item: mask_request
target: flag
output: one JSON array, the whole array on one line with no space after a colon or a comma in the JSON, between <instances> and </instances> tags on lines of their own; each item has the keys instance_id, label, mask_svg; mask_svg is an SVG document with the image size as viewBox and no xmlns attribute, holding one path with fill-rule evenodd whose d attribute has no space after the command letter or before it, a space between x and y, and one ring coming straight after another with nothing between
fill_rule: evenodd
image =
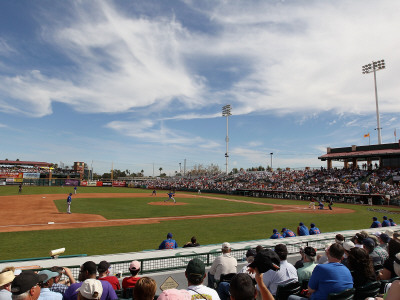
<instances>
[{"instance_id":1,"label":"flag","mask_svg":"<svg viewBox=\"0 0 400 300\"><path fill-rule=\"evenodd\" d=\"M368 134L364 134L364 138L369 137L370 136L369 132Z\"/></svg>"}]
</instances>

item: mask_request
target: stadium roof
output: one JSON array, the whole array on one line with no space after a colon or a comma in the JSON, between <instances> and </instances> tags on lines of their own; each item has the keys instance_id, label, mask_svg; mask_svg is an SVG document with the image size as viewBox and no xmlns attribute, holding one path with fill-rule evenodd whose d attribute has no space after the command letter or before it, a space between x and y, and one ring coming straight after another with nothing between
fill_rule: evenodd
<instances>
[{"instance_id":1,"label":"stadium roof","mask_svg":"<svg viewBox=\"0 0 400 300\"><path fill-rule=\"evenodd\" d=\"M18 161L4 160L0 160L0 165L17 165L31 166L44 167L48 167L53 165L53 163L44 162L26 161Z\"/></svg>"},{"instance_id":2,"label":"stadium roof","mask_svg":"<svg viewBox=\"0 0 400 300\"><path fill-rule=\"evenodd\" d=\"M400 149L384 149L382 150L374 150L358 151L348 152L330 153L323 155L319 157L318 158L322 160L331 159L336 159L357 158L367 158L378 157L391 156L395 155L396 156L400 156Z\"/></svg>"}]
</instances>

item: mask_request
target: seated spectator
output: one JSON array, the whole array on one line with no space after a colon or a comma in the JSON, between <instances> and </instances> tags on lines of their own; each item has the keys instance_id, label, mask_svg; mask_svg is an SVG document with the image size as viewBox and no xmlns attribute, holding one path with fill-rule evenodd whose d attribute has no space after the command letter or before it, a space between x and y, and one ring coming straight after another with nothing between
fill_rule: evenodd
<instances>
[{"instance_id":1,"label":"seated spectator","mask_svg":"<svg viewBox=\"0 0 400 300\"><path fill-rule=\"evenodd\" d=\"M314 269L317 265L315 262L316 258L316 251L314 248L310 247L305 247L303 252L302 254L302 258L304 266L298 269L297 268L298 280L301 284L304 280L309 280L311 276Z\"/></svg>"},{"instance_id":2,"label":"seated spectator","mask_svg":"<svg viewBox=\"0 0 400 300\"><path fill-rule=\"evenodd\" d=\"M312 235L319 234L322 232L319 230L320 229L316 227L314 223L311 223L310 226L309 234Z\"/></svg>"},{"instance_id":3,"label":"seated spectator","mask_svg":"<svg viewBox=\"0 0 400 300\"><path fill-rule=\"evenodd\" d=\"M96 279L96 264L92 261L87 261L81 266L78 279L80 281L73 284L65 291L64 296L64 300L77 300L78 295L78 291L82 284L86 279ZM101 282L103 289L102 295L101 296L101 300L114 300L118 299L118 298L113 288L109 282L103 280L99 282Z\"/></svg>"},{"instance_id":4,"label":"seated spectator","mask_svg":"<svg viewBox=\"0 0 400 300\"><path fill-rule=\"evenodd\" d=\"M46 279L48 277L45 275L40 275L35 273L31 271L26 271L15 277L11 284L12 299L25 300L36 300L39 298L41 289L39 283Z\"/></svg>"},{"instance_id":5,"label":"seated spectator","mask_svg":"<svg viewBox=\"0 0 400 300\"><path fill-rule=\"evenodd\" d=\"M387 217L388 216L383 216L382 228L383 227L390 227L391 225L390 226L390 222Z\"/></svg>"},{"instance_id":6,"label":"seated spectator","mask_svg":"<svg viewBox=\"0 0 400 300\"><path fill-rule=\"evenodd\" d=\"M345 240L344 236L341 234L337 234L335 237L335 242L339 244L343 245L343 244Z\"/></svg>"},{"instance_id":7,"label":"seated spectator","mask_svg":"<svg viewBox=\"0 0 400 300\"><path fill-rule=\"evenodd\" d=\"M363 240L363 247L369 254L374 266L379 265L383 265L384 261L388 258L388 256L387 252L383 249L379 247L375 247L375 245L374 241L370 238L367 238Z\"/></svg>"},{"instance_id":8,"label":"seated spectator","mask_svg":"<svg viewBox=\"0 0 400 300\"><path fill-rule=\"evenodd\" d=\"M82 284L78 290L79 294L78 295L78 299L80 300L101 299L101 298L103 291L103 287L100 281L95 279L86 279Z\"/></svg>"},{"instance_id":9,"label":"seated spectator","mask_svg":"<svg viewBox=\"0 0 400 300\"><path fill-rule=\"evenodd\" d=\"M286 228L282 228L282 237L285 238L296 237L296 235L291 230Z\"/></svg>"},{"instance_id":10,"label":"seated spectator","mask_svg":"<svg viewBox=\"0 0 400 300\"><path fill-rule=\"evenodd\" d=\"M157 285L154 279L153 279L149 277L141 277L137 282L133 291L133 295L134 295L133 299L138 300L153 300L156 293Z\"/></svg>"},{"instance_id":11,"label":"seated spectator","mask_svg":"<svg viewBox=\"0 0 400 300\"><path fill-rule=\"evenodd\" d=\"M289 283L293 281L298 281L297 271L292 264L287 261L287 257L288 253L286 245L282 244L279 244L274 247L275 253L279 256L280 262L280 268L278 271L272 270L267 271L263 276L263 281L266 287L268 288L272 295L276 295L277 285L283 285Z\"/></svg>"},{"instance_id":12,"label":"seated spectator","mask_svg":"<svg viewBox=\"0 0 400 300\"><path fill-rule=\"evenodd\" d=\"M397 300L399 299L400 291L400 280L396 280L392 283L387 285L385 289L386 290L387 290L386 294L384 298L377 297L374 299L379 300ZM393 264L394 270L396 275L400 277L400 253L399 253L395 256L395 260Z\"/></svg>"},{"instance_id":13,"label":"seated spectator","mask_svg":"<svg viewBox=\"0 0 400 300\"><path fill-rule=\"evenodd\" d=\"M273 233L270 237L270 239L278 239L283 238L281 234L279 233L277 229L273 229Z\"/></svg>"},{"instance_id":14,"label":"seated spectator","mask_svg":"<svg viewBox=\"0 0 400 300\"><path fill-rule=\"evenodd\" d=\"M178 247L177 242L173 239L171 238L173 237L172 233L168 233L167 235L167 239L161 242L158 249L160 250L167 249L173 249Z\"/></svg>"},{"instance_id":15,"label":"seated spectator","mask_svg":"<svg viewBox=\"0 0 400 300\"><path fill-rule=\"evenodd\" d=\"M201 295L201 297L210 300L219 300L220 298L218 294L214 289L204 286L203 282L206 276L205 269L205 264L200 259L196 258L191 260L190 260L186 268L185 275L188 283L188 287L187 289L193 299L198 299L197 295Z\"/></svg>"},{"instance_id":16,"label":"seated spectator","mask_svg":"<svg viewBox=\"0 0 400 300\"><path fill-rule=\"evenodd\" d=\"M249 273L248 266L253 262L256 255L257 254L255 250L253 249L248 249L246 253L246 258L247 264L244 266L243 267L239 273L246 273L250 275L253 279L255 276L255 274L251 274Z\"/></svg>"},{"instance_id":17,"label":"seated spectator","mask_svg":"<svg viewBox=\"0 0 400 300\"><path fill-rule=\"evenodd\" d=\"M109 271L111 264L106 261L102 261L98 264L97 268L98 274L99 272L98 280L102 281L106 281L110 283L114 290L118 290L121 289L119 281L117 277L115 276L110 276L110 269Z\"/></svg>"},{"instance_id":18,"label":"seated spectator","mask_svg":"<svg viewBox=\"0 0 400 300\"><path fill-rule=\"evenodd\" d=\"M348 267L348 256L351 250L351 249L355 248L355 247L354 243L350 241L347 241L343 243L344 253L342 260L342 264L343 264Z\"/></svg>"},{"instance_id":19,"label":"seated spectator","mask_svg":"<svg viewBox=\"0 0 400 300\"><path fill-rule=\"evenodd\" d=\"M355 247L359 247L362 248L363 246L363 240L369 236L367 235L362 234L364 233L358 233L352 238L353 244L354 242Z\"/></svg>"},{"instance_id":20,"label":"seated spectator","mask_svg":"<svg viewBox=\"0 0 400 300\"><path fill-rule=\"evenodd\" d=\"M227 242L222 243L222 255L216 258L213 263L209 270L208 277L208 287L213 288L217 285L220 280L221 275L224 274L237 273L237 261L231 254L231 245Z\"/></svg>"},{"instance_id":21,"label":"seated spectator","mask_svg":"<svg viewBox=\"0 0 400 300\"><path fill-rule=\"evenodd\" d=\"M138 275L138 274L140 271L140 262L138 261L133 261L130 263L129 270L132 276L126 277L123 279L122 284L122 288L125 290L129 288L134 288L137 282L140 278Z\"/></svg>"},{"instance_id":22,"label":"seated spectator","mask_svg":"<svg viewBox=\"0 0 400 300\"><path fill-rule=\"evenodd\" d=\"M354 247L350 250L348 260L348 267L351 272L353 279L354 287L356 288L364 285L368 283L376 281L376 277L373 265L369 255L366 249Z\"/></svg>"},{"instance_id":23,"label":"seated spectator","mask_svg":"<svg viewBox=\"0 0 400 300\"><path fill-rule=\"evenodd\" d=\"M373 219L372 217L373 221L370 227L371 228L378 228L382 227L382 224L378 221L377 217L373 217Z\"/></svg>"},{"instance_id":24,"label":"seated spectator","mask_svg":"<svg viewBox=\"0 0 400 300\"><path fill-rule=\"evenodd\" d=\"M254 283L250 276L247 274L239 273L232 278L230 288L230 295L231 295L230 299L233 300L250 300L255 299L257 294Z\"/></svg>"},{"instance_id":25,"label":"seated spectator","mask_svg":"<svg viewBox=\"0 0 400 300\"><path fill-rule=\"evenodd\" d=\"M297 232L298 236L305 236L309 235L309 229L305 226L303 222L300 222L298 228L297 227Z\"/></svg>"},{"instance_id":26,"label":"seated spectator","mask_svg":"<svg viewBox=\"0 0 400 300\"><path fill-rule=\"evenodd\" d=\"M60 293L51 291L50 289L54 283L54 279L60 274L57 272L53 272L49 270L43 270L38 273L40 275L45 275L46 277L40 284L41 288L40 295L38 299L42 300L51 299L58 300L62 300L64 296Z\"/></svg>"},{"instance_id":27,"label":"seated spectator","mask_svg":"<svg viewBox=\"0 0 400 300\"><path fill-rule=\"evenodd\" d=\"M191 300L191 297L188 291L184 290L172 289L166 289L159 295L157 299L160 300Z\"/></svg>"},{"instance_id":28,"label":"seated spectator","mask_svg":"<svg viewBox=\"0 0 400 300\"><path fill-rule=\"evenodd\" d=\"M388 255L389 255L388 259L384 262L383 267L383 268L379 273L379 279L382 280L387 280L396 277L396 274L394 270L394 264L395 258L398 253L400 253L400 240L395 239L391 239L388 244Z\"/></svg>"},{"instance_id":29,"label":"seated spectator","mask_svg":"<svg viewBox=\"0 0 400 300\"><path fill-rule=\"evenodd\" d=\"M390 226L397 226L397 225L393 220L391 217L389 220L390 224Z\"/></svg>"},{"instance_id":30,"label":"seated spectator","mask_svg":"<svg viewBox=\"0 0 400 300\"><path fill-rule=\"evenodd\" d=\"M190 247L197 247L201 245L198 242L197 244L197 240L195 236L194 235L191 239L191 241L187 243L183 246L183 248Z\"/></svg>"},{"instance_id":31,"label":"seated spectator","mask_svg":"<svg viewBox=\"0 0 400 300\"><path fill-rule=\"evenodd\" d=\"M11 299L11 283L14 279L15 277L14 272L10 270L11 271L7 271L0 273L0 299L2 300Z\"/></svg>"},{"instance_id":32,"label":"seated spectator","mask_svg":"<svg viewBox=\"0 0 400 300\"><path fill-rule=\"evenodd\" d=\"M386 252L388 248L388 244L390 240L390 238L387 234L383 233L378 236L378 247L379 247L385 250Z\"/></svg>"},{"instance_id":33,"label":"seated spectator","mask_svg":"<svg viewBox=\"0 0 400 300\"><path fill-rule=\"evenodd\" d=\"M61 267L55 266L49 269L54 272L56 272L60 275L54 278L54 284L51 286L50 291L57 292L63 294L64 294L67 289L69 285L75 283L75 280L72 273L69 268L65 267ZM68 275L68 280L61 282L60 279L64 273L67 277Z\"/></svg>"}]
</instances>

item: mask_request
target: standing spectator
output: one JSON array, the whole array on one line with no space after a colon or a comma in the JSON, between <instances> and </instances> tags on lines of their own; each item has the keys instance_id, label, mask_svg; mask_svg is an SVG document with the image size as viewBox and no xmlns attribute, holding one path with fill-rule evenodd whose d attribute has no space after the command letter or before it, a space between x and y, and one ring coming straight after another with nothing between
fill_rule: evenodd
<instances>
[{"instance_id":1,"label":"standing spectator","mask_svg":"<svg viewBox=\"0 0 400 300\"><path fill-rule=\"evenodd\" d=\"M322 232L319 230L320 229L316 227L314 223L311 223L310 226L309 234L312 235L320 234Z\"/></svg>"},{"instance_id":2,"label":"standing spectator","mask_svg":"<svg viewBox=\"0 0 400 300\"><path fill-rule=\"evenodd\" d=\"M204 263L200 259L196 258L191 260L190 260L186 268L185 275L188 283L188 287L187 289L192 297L192 299L198 299L197 295L201 295L201 297L210 300L219 300L220 298L215 290L211 288L204 286L203 282L206 276Z\"/></svg>"},{"instance_id":3,"label":"standing spectator","mask_svg":"<svg viewBox=\"0 0 400 300\"><path fill-rule=\"evenodd\" d=\"M209 270L208 277L208 287L214 288L216 283L218 283L222 274L237 273L237 261L231 254L231 245L227 242L222 243L222 255L216 258L213 263Z\"/></svg>"},{"instance_id":4,"label":"standing spectator","mask_svg":"<svg viewBox=\"0 0 400 300\"><path fill-rule=\"evenodd\" d=\"M173 239L171 238L173 237L172 233L168 233L167 235L167 239L163 241L162 242L159 246L158 250L169 249L173 249L178 247L177 242Z\"/></svg>"},{"instance_id":5,"label":"standing spectator","mask_svg":"<svg viewBox=\"0 0 400 300\"><path fill-rule=\"evenodd\" d=\"M297 268L298 280L301 284L304 280L309 280L311 276L314 269L317 265L315 262L316 258L316 251L314 248L307 246L309 247L305 247L302 253L302 255L303 267L302 267L298 269Z\"/></svg>"},{"instance_id":6,"label":"standing spectator","mask_svg":"<svg viewBox=\"0 0 400 300\"><path fill-rule=\"evenodd\" d=\"M134 295L133 299L138 300L153 300L156 293L157 285L154 279L153 279L149 277L141 277L137 282L133 291Z\"/></svg>"},{"instance_id":7,"label":"standing spectator","mask_svg":"<svg viewBox=\"0 0 400 300\"><path fill-rule=\"evenodd\" d=\"M12 299L25 300L37 300L40 294L41 289L39 283L46 279L48 277L45 275L39 275L31 271L26 271L15 277L11 284Z\"/></svg>"},{"instance_id":8,"label":"standing spectator","mask_svg":"<svg viewBox=\"0 0 400 300\"><path fill-rule=\"evenodd\" d=\"M369 255L366 249L359 248L353 247L350 251L348 259L348 267L351 272L353 279L355 289L356 288L364 285L368 283L376 281L376 277L373 265Z\"/></svg>"},{"instance_id":9,"label":"standing spectator","mask_svg":"<svg viewBox=\"0 0 400 300\"><path fill-rule=\"evenodd\" d=\"M183 248L190 247L196 247L201 245L198 242L197 244L197 240L195 236L194 235L191 239L191 241L187 243L183 246Z\"/></svg>"},{"instance_id":10,"label":"standing spectator","mask_svg":"<svg viewBox=\"0 0 400 300\"><path fill-rule=\"evenodd\" d=\"M97 268L98 274L99 272L98 280L104 281L108 281L112 286L114 290L118 290L121 289L119 281L117 277L115 276L110 276L110 269L109 271L111 264L106 261L102 261L98 264Z\"/></svg>"},{"instance_id":11,"label":"standing spectator","mask_svg":"<svg viewBox=\"0 0 400 300\"><path fill-rule=\"evenodd\" d=\"M390 222L387 217L388 216L383 216L382 228L383 227L390 227L391 225L390 226Z\"/></svg>"},{"instance_id":12,"label":"standing spectator","mask_svg":"<svg viewBox=\"0 0 400 300\"><path fill-rule=\"evenodd\" d=\"M125 290L129 288L134 288L137 282L140 278L138 275L138 274L140 271L140 262L138 261L132 261L130 264L129 270L132 276L128 277L125 277L122 282L122 288Z\"/></svg>"},{"instance_id":13,"label":"standing spectator","mask_svg":"<svg viewBox=\"0 0 400 300\"><path fill-rule=\"evenodd\" d=\"M291 230L286 228L282 228L282 237L285 238L296 237L296 235Z\"/></svg>"},{"instance_id":14,"label":"standing spectator","mask_svg":"<svg viewBox=\"0 0 400 300\"><path fill-rule=\"evenodd\" d=\"M11 271L7 271L0 274L0 300L11 300L11 283L14 279L15 277L14 272L10 270Z\"/></svg>"},{"instance_id":15,"label":"standing spectator","mask_svg":"<svg viewBox=\"0 0 400 300\"><path fill-rule=\"evenodd\" d=\"M298 228L297 227L297 232L298 236L305 236L309 235L309 229L305 226L303 222L300 222Z\"/></svg>"},{"instance_id":16,"label":"standing spectator","mask_svg":"<svg viewBox=\"0 0 400 300\"><path fill-rule=\"evenodd\" d=\"M270 238L271 239L278 239L283 238L281 234L279 233L277 229L273 229L273 233Z\"/></svg>"},{"instance_id":17,"label":"standing spectator","mask_svg":"<svg viewBox=\"0 0 400 300\"><path fill-rule=\"evenodd\" d=\"M377 217L373 217L373 219L372 217L373 221L370 227L371 228L378 228L382 227L382 224L378 221Z\"/></svg>"},{"instance_id":18,"label":"standing spectator","mask_svg":"<svg viewBox=\"0 0 400 300\"><path fill-rule=\"evenodd\" d=\"M40 283L41 287L40 295L38 299L43 300L62 300L64 296L60 293L51 291L50 289L54 283L54 279L60 274L57 272L53 272L49 270L44 270L37 273L40 275L44 275L47 277Z\"/></svg>"}]
</instances>

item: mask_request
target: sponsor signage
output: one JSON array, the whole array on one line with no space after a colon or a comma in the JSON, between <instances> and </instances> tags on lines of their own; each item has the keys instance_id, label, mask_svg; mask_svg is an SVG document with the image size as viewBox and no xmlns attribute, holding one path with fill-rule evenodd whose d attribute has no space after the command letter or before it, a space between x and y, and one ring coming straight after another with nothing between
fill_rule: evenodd
<instances>
[{"instance_id":1,"label":"sponsor signage","mask_svg":"<svg viewBox=\"0 0 400 300\"><path fill-rule=\"evenodd\" d=\"M23 178L23 173L15 172L8 172L4 173L0 173L0 178Z\"/></svg>"},{"instance_id":2,"label":"sponsor signage","mask_svg":"<svg viewBox=\"0 0 400 300\"><path fill-rule=\"evenodd\" d=\"M78 186L79 184L79 180L66 179L65 182L65 184L63 185L70 186Z\"/></svg>"},{"instance_id":3,"label":"sponsor signage","mask_svg":"<svg viewBox=\"0 0 400 300\"><path fill-rule=\"evenodd\" d=\"M112 182L103 182L102 185L105 186L110 186L111 187L112 186Z\"/></svg>"},{"instance_id":4,"label":"sponsor signage","mask_svg":"<svg viewBox=\"0 0 400 300\"><path fill-rule=\"evenodd\" d=\"M103 182L101 181L97 181L96 186L103 186Z\"/></svg>"},{"instance_id":5,"label":"sponsor signage","mask_svg":"<svg viewBox=\"0 0 400 300\"><path fill-rule=\"evenodd\" d=\"M23 173L23 178L26 179L39 179L40 177L40 173Z\"/></svg>"},{"instance_id":6,"label":"sponsor signage","mask_svg":"<svg viewBox=\"0 0 400 300\"><path fill-rule=\"evenodd\" d=\"M124 187L126 186L126 182L124 181L114 181L112 184L113 187Z\"/></svg>"},{"instance_id":7,"label":"sponsor signage","mask_svg":"<svg viewBox=\"0 0 400 300\"><path fill-rule=\"evenodd\" d=\"M80 186L87 186L88 184L88 182L86 181L81 181Z\"/></svg>"}]
</instances>

